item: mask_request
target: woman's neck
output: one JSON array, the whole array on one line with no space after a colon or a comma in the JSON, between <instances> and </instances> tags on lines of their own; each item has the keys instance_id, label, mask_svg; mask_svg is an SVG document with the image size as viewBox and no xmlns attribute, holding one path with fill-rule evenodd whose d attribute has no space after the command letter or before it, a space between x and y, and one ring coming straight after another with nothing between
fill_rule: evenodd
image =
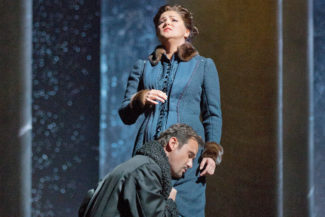
<instances>
[{"instance_id":1,"label":"woman's neck","mask_svg":"<svg viewBox=\"0 0 325 217\"><path fill-rule=\"evenodd\" d=\"M178 41L167 41L162 45L165 47L166 51L166 56L169 58L167 59L171 59L171 58L175 52L177 52L178 47L185 43L185 40L180 40Z\"/></svg>"}]
</instances>

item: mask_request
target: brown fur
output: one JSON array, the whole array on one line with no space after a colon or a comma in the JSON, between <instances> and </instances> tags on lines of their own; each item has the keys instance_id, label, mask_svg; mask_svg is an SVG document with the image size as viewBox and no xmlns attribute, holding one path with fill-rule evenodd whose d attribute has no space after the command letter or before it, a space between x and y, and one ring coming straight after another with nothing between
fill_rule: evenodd
<instances>
[{"instance_id":1,"label":"brown fur","mask_svg":"<svg viewBox=\"0 0 325 217\"><path fill-rule=\"evenodd\" d=\"M186 62L190 60L195 56L198 55L198 52L192 44L188 42L185 42L185 43L178 47L177 52L179 59L185 62ZM149 61L150 61L152 65L157 65L158 63L161 59L163 54L166 54L166 51L163 46L159 45L161 46L157 46L155 50L149 57Z\"/></svg>"},{"instance_id":2,"label":"brown fur","mask_svg":"<svg viewBox=\"0 0 325 217\"><path fill-rule=\"evenodd\" d=\"M149 90L145 89L146 90L142 90L138 92L132 97L131 102L130 104L132 108L138 109L142 109L141 110L147 107L149 105L146 105L145 101L145 97Z\"/></svg>"},{"instance_id":3,"label":"brown fur","mask_svg":"<svg viewBox=\"0 0 325 217\"><path fill-rule=\"evenodd\" d=\"M216 143L212 142L208 142L205 144L205 148L204 151L202 155L203 159L205 157L213 158L212 159L216 161L217 164L220 164L222 159L223 151L223 147L220 145Z\"/></svg>"}]
</instances>

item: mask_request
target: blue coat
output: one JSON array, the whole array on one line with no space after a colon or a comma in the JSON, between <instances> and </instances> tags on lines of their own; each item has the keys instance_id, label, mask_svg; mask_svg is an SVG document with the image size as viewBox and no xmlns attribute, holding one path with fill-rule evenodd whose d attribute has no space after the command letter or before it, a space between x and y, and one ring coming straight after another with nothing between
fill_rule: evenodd
<instances>
[{"instance_id":1,"label":"blue coat","mask_svg":"<svg viewBox=\"0 0 325 217\"><path fill-rule=\"evenodd\" d=\"M119 110L120 117L125 124L134 124L140 114L144 113L145 117L137 135L134 152L141 147L144 142L152 140L158 135L170 126L176 123L184 123L190 125L202 138L206 142L214 142L220 144L222 120L221 113L219 82L218 74L214 62L209 58L205 58L199 55L193 55L185 59L183 53L177 52L170 61L163 53L160 57L157 51L150 56L149 60L138 60L131 71L128 81L124 99ZM197 217L204 216L205 198L205 178L199 178L198 168L200 158L201 148L194 163L193 168L187 171L184 178L174 182L174 186L178 191L176 199L176 203L179 211L182 216L193 216ZM131 106L130 102L133 95L143 89L155 89L166 90L168 98L164 106L161 102L159 105L142 108Z\"/></svg>"}]
</instances>

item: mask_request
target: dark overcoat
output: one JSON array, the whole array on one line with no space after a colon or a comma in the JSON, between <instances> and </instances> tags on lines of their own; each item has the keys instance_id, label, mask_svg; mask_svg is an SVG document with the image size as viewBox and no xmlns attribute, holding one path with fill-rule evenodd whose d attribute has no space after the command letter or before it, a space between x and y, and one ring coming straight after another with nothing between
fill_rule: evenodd
<instances>
[{"instance_id":1,"label":"dark overcoat","mask_svg":"<svg viewBox=\"0 0 325 217\"><path fill-rule=\"evenodd\" d=\"M178 217L175 201L168 199L171 189L171 181L170 168L167 157L161 145L156 142L152 142L148 143L138 150L137 155L131 159L117 167L102 180L97 187L94 193L90 195L92 197L85 200L82 205L79 212L79 217Z\"/></svg>"}]
</instances>

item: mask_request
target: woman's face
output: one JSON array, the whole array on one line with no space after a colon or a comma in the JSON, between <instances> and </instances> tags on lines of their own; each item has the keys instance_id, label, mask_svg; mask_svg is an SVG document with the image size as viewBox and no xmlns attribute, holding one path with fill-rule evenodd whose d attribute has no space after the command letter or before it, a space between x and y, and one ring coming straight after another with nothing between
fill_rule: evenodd
<instances>
[{"instance_id":1,"label":"woman's face","mask_svg":"<svg viewBox=\"0 0 325 217\"><path fill-rule=\"evenodd\" d=\"M189 36L190 32L185 26L184 22L181 16L175 11L167 11L163 13L162 13L160 17L157 29L157 33L158 37L160 40L162 42L169 39L184 40Z\"/></svg>"}]
</instances>

